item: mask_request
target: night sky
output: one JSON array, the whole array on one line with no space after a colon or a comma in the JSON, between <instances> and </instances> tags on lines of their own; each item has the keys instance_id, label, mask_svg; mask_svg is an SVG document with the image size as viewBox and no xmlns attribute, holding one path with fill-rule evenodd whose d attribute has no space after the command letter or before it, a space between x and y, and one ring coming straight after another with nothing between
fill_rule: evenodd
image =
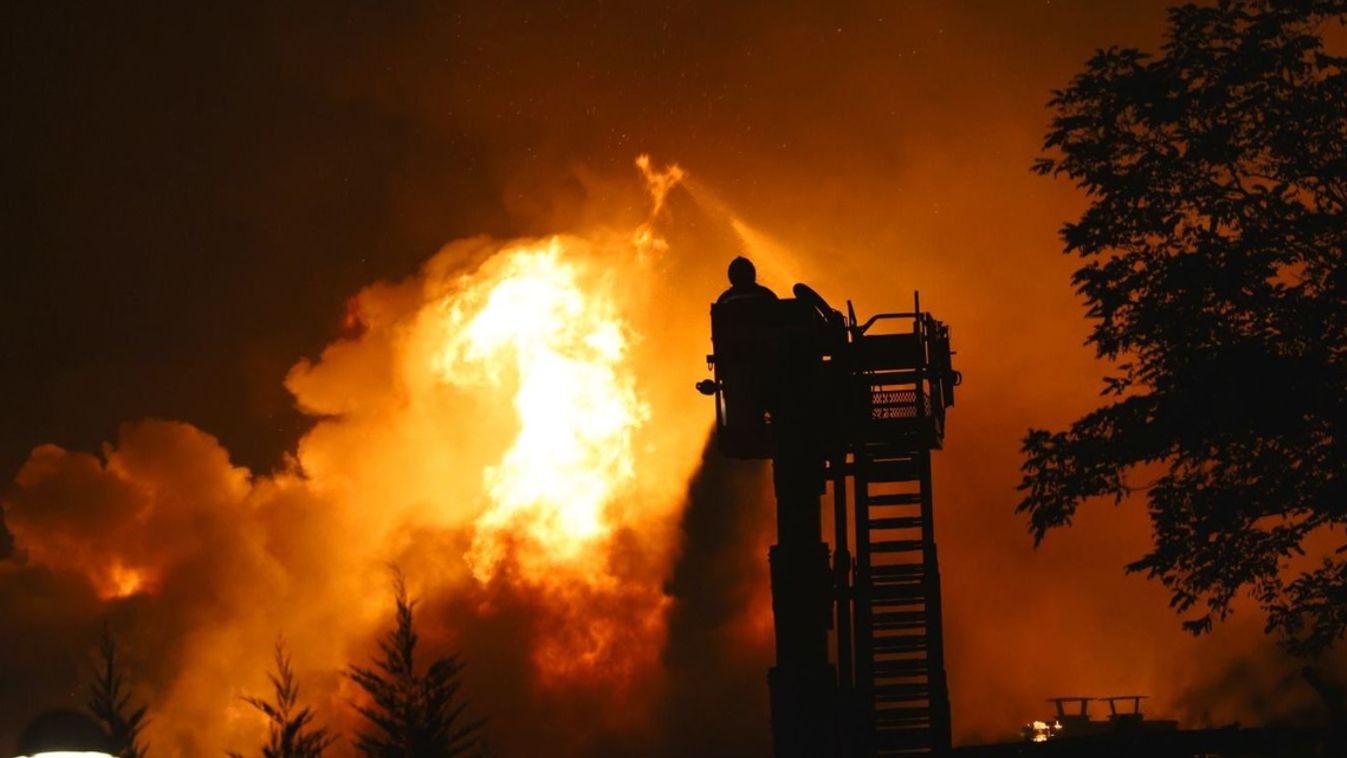
<instances>
[{"instance_id":1,"label":"night sky","mask_svg":"<svg viewBox=\"0 0 1347 758\"><path fill-rule=\"evenodd\" d=\"M126 423L150 418L184 422L216 439L231 463L259 477L285 469L315 417L299 410L286 375L349 333L350 298L372 283L406 281L446 243L479 235L510 239L639 222L647 205L633 161L640 152L684 168L689 181L671 197L673 249L718 272L734 251L712 245L727 214L789 252L790 267L763 266L766 283L784 292L797 271L837 304L851 297L863 313L907 306L913 289L952 329L965 382L935 477L956 741L1006 738L1052 695L1150 691L1157 709L1194 726L1281 717L1299 695L1250 608L1203 641L1184 635L1162 589L1121 570L1144 550L1149 528L1139 503L1091 509L1037 552L1015 513L1019 439L1029 426L1058 427L1094 404L1105 368L1082 343L1088 329L1056 231L1085 205L1072 186L1030 174L1050 117L1045 104L1099 46L1158 46L1166 3L1041 0L1034 2L775 3L303 3L236 5L9 3L2 11L7 189L0 227L0 483L9 483L39 444L99 455ZM757 636L727 643L716 624L761 611L767 523L761 471L727 472L710 463L695 481L669 483L689 492L683 558L664 579L677 604L661 661L675 673L655 702L670 704L666 723L622 727L611 741L590 721L574 748L640 755L639 739L676 751L761 748L766 727L760 702L744 718L698 714L698 687L762 698L770 651ZM75 619L83 641L101 606L57 573L38 581L13 568L0 589L0 637L22 656L67 654L31 641L53 619ZM69 696L68 659L47 682L13 659L0 661L2 704ZM430 638L490 661L491 637L511 628L512 605L491 625ZM488 692L500 670L467 681L507 727L514 688ZM170 692L175 654L147 668L145 699ZM672 273L665 283L709 303L721 282ZM76 610L52 616L28 600L56 585ZM709 342L663 359L696 377ZM449 618L469 601L431 597L426 617ZM501 740L506 755L536 743L519 729ZM581 722L533 699L527 714ZM714 515L734 491L754 508ZM130 619L156 602L152 596L117 612ZM0 716L0 747L18 726ZM690 335L708 326L690 319L676 325ZM713 593L697 587L741 576ZM693 745L685 724L705 724Z\"/></svg>"}]
</instances>

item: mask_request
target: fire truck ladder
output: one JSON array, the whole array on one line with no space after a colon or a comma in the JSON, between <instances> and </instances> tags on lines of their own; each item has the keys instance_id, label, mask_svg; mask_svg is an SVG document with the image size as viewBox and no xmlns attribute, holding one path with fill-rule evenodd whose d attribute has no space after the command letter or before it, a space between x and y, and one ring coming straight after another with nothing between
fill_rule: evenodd
<instances>
[{"instance_id":1,"label":"fire truck ladder","mask_svg":"<svg viewBox=\"0 0 1347 758\"><path fill-rule=\"evenodd\" d=\"M716 398L717 445L728 458L773 460L779 542L770 552L777 660L769 677L775 754L782 757L835 755L840 758L945 753L950 748L950 712L943 654L939 576L934 535L931 484L931 450L942 447L946 407L952 406L960 374L952 369L949 328L914 304L913 312L880 314L858 324L851 305L843 318L805 285L795 285L795 299L730 298L711 306L714 380L699 381L698 390ZM833 489L832 576L828 576L819 500L824 464ZM837 657L829 658L829 621Z\"/></svg>"},{"instance_id":2,"label":"fire truck ladder","mask_svg":"<svg viewBox=\"0 0 1347 758\"><path fill-rule=\"evenodd\" d=\"M858 328L851 316L859 415L850 437L849 464L835 473L851 475L855 554L852 587L839 594L851 598L854 624L854 681L855 743L858 755L901 755L943 753L950 749L950 710L944 662L940 580L934 532L931 477L931 449L940 447L943 435L944 407L953 394L943 385L957 383L957 375L948 369L948 329L917 308L917 313L875 317L912 318L912 334L866 335L875 318ZM839 602L839 619L846 611L846 602ZM839 623L839 634L853 624Z\"/></svg>"}]
</instances>

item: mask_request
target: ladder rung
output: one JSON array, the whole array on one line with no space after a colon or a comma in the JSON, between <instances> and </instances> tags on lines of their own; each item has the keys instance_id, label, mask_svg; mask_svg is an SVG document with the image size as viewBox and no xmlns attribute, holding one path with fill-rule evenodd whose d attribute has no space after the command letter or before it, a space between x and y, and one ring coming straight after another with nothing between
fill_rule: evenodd
<instances>
[{"instance_id":1,"label":"ladder rung","mask_svg":"<svg viewBox=\"0 0 1347 758\"><path fill-rule=\"evenodd\" d=\"M929 722L931 715L929 707L897 707L898 708L875 709L874 714L876 723L881 724L901 725L908 724L924 724Z\"/></svg>"},{"instance_id":2,"label":"ladder rung","mask_svg":"<svg viewBox=\"0 0 1347 758\"><path fill-rule=\"evenodd\" d=\"M905 683L901 684L894 684L878 685L873 688L874 699L880 702L900 702L927 699L930 695L930 687L928 683Z\"/></svg>"},{"instance_id":3,"label":"ladder rung","mask_svg":"<svg viewBox=\"0 0 1347 758\"><path fill-rule=\"evenodd\" d=\"M932 748L933 743L932 736L929 729L921 728L892 728L886 729L880 728L875 731L875 743L877 748L882 751L912 751Z\"/></svg>"},{"instance_id":4,"label":"ladder rung","mask_svg":"<svg viewBox=\"0 0 1347 758\"><path fill-rule=\"evenodd\" d=\"M872 565L870 571L871 579L920 579L925 577L925 565L920 563L904 563L900 564Z\"/></svg>"},{"instance_id":5,"label":"ladder rung","mask_svg":"<svg viewBox=\"0 0 1347 758\"><path fill-rule=\"evenodd\" d=\"M920 479L920 471L916 461L912 459L875 460L860 466L859 470L868 482L891 482L914 481Z\"/></svg>"},{"instance_id":6,"label":"ladder rung","mask_svg":"<svg viewBox=\"0 0 1347 758\"><path fill-rule=\"evenodd\" d=\"M872 606L906 606L923 605L927 602L929 588L923 583L902 583L900 584L882 584L873 586L869 590L868 596Z\"/></svg>"},{"instance_id":7,"label":"ladder rung","mask_svg":"<svg viewBox=\"0 0 1347 758\"><path fill-rule=\"evenodd\" d=\"M886 720L876 719L877 733L879 728L922 730L930 731L931 725L931 720L929 716L926 717L907 717L903 718L895 717Z\"/></svg>"},{"instance_id":8,"label":"ladder rung","mask_svg":"<svg viewBox=\"0 0 1347 758\"><path fill-rule=\"evenodd\" d=\"M922 523L921 517L911 516L909 517L890 517L870 519L868 523L870 529L904 529L919 528Z\"/></svg>"},{"instance_id":9,"label":"ladder rung","mask_svg":"<svg viewBox=\"0 0 1347 758\"><path fill-rule=\"evenodd\" d=\"M899 494L879 494L869 496L867 500L870 506L921 505L921 497L920 493L901 493Z\"/></svg>"},{"instance_id":10,"label":"ladder rung","mask_svg":"<svg viewBox=\"0 0 1347 758\"><path fill-rule=\"evenodd\" d=\"M871 576L872 587L920 587L924 585L924 578L919 576L905 575L898 575L894 576Z\"/></svg>"},{"instance_id":11,"label":"ladder rung","mask_svg":"<svg viewBox=\"0 0 1347 758\"><path fill-rule=\"evenodd\" d=\"M903 630L925 628L927 624L925 613L920 611L891 611L871 614L871 626L877 630Z\"/></svg>"},{"instance_id":12,"label":"ladder rung","mask_svg":"<svg viewBox=\"0 0 1347 758\"><path fill-rule=\"evenodd\" d=\"M926 650L928 646L926 637L922 635L900 635L898 636L891 636L875 637L872 642L872 646L875 651L885 653L896 653L919 652Z\"/></svg>"},{"instance_id":13,"label":"ladder rung","mask_svg":"<svg viewBox=\"0 0 1347 758\"><path fill-rule=\"evenodd\" d=\"M872 553L891 553L915 551L922 551L924 546L922 540L890 540L888 541L877 541L870 544L869 548Z\"/></svg>"},{"instance_id":14,"label":"ladder rung","mask_svg":"<svg viewBox=\"0 0 1347 758\"><path fill-rule=\"evenodd\" d=\"M929 669L928 662L925 658L915 658L913 659L883 660L873 662L873 670L876 676L897 677L913 677L926 675Z\"/></svg>"},{"instance_id":15,"label":"ladder rung","mask_svg":"<svg viewBox=\"0 0 1347 758\"><path fill-rule=\"evenodd\" d=\"M862 422L859 432L866 438L859 444L858 454L862 452L867 460L907 459L917 450L925 449L929 445L920 438L923 430L919 428L924 419L914 418Z\"/></svg>"}]
</instances>

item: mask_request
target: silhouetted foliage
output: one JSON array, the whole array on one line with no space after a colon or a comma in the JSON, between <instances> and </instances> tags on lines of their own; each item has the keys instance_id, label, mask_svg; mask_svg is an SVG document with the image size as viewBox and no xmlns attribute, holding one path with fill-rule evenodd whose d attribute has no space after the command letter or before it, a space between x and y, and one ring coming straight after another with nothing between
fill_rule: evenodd
<instances>
[{"instance_id":1,"label":"silhouetted foliage","mask_svg":"<svg viewBox=\"0 0 1347 758\"><path fill-rule=\"evenodd\" d=\"M396 626L380 640L381 655L372 661L372 667L350 666L347 675L368 694L372 704L356 707L374 728L359 734L356 745L362 754L374 758L440 758L471 754L478 746L479 734L484 722L480 720L469 721L464 718L466 703L457 696L461 685L459 675L464 666L455 654L433 661L423 675L416 674L414 654L418 639L413 627L414 602L408 599L403 575L395 570L394 583L396 610Z\"/></svg>"},{"instance_id":2,"label":"silhouetted foliage","mask_svg":"<svg viewBox=\"0 0 1347 758\"><path fill-rule=\"evenodd\" d=\"M298 706L299 691L289 657L282 644L278 642L275 649L276 673L269 675L274 691L275 702L268 702L260 698L248 696L243 699L267 717L269 728L268 742L261 750L261 758L319 758L336 739L325 728L313 726L314 717L310 708ZM243 758L239 753L229 752L231 758Z\"/></svg>"},{"instance_id":3,"label":"silhouetted foliage","mask_svg":"<svg viewBox=\"0 0 1347 758\"><path fill-rule=\"evenodd\" d=\"M1085 190L1091 203L1080 219L1061 230L1067 251L1086 260L1072 279L1087 303L1096 353L1116 364L1118 375L1106 379L1105 403L1061 432L1030 430L1024 442L1021 512L1027 512L1036 543L1053 527L1068 524L1084 499L1145 490L1154 530L1153 550L1127 567L1163 581L1179 613L1199 608L1183 625L1198 634L1229 614L1232 598L1246 589L1268 613L1268 632L1278 631L1291 651L1313 654L1335 643L1347 625L1347 560L1340 527L1347 526L1347 266L1347 59L1326 53L1321 34L1326 25L1344 23L1345 0L1257 1L1173 8L1160 57L1129 49L1101 50L1051 103L1055 113L1036 172L1069 177ZM1329 554L1320 561L1304 557L1307 546ZM1143 486L1129 481L1128 474L1158 477Z\"/></svg>"},{"instance_id":4,"label":"silhouetted foliage","mask_svg":"<svg viewBox=\"0 0 1347 758\"><path fill-rule=\"evenodd\" d=\"M109 626L105 624L100 635L94 680L91 686L87 708L111 738L114 750L119 758L144 758L147 749L140 739L140 734L145 724L146 706L131 707L131 698L119 660L116 641Z\"/></svg>"}]
</instances>

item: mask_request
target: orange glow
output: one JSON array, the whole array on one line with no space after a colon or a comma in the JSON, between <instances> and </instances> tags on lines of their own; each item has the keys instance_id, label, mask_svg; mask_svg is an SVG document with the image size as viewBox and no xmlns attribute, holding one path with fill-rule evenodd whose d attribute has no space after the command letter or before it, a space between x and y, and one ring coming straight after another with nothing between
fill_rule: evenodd
<instances>
[{"instance_id":1,"label":"orange glow","mask_svg":"<svg viewBox=\"0 0 1347 758\"><path fill-rule=\"evenodd\" d=\"M99 592L104 599L118 599L128 597L140 591L146 585L146 574L142 571L125 567L120 564L114 564L108 572L104 583L104 589Z\"/></svg>"},{"instance_id":2,"label":"orange glow","mask_svg":"<svg viewBox=\"0 0 1347 758\"><path fill-rule=\"evenodd\" d=\"M1064 727L1058 719L1050 723L1040 720L1035 720L1021 728L1021 734L1028 741L1036 743L1046 742L1055 737L1059 736Z\"/></svg>"},{"instance_id":3,"label":"orange glow","mask_svg":"<svg viewBox=\"0 0 1347 758\"><path fill-rule=\"evenodd\" d=\"M632 235L632 240L639 260L648 262L650 258L660 256L668 250L668 243L655 231L655 224L665 210L665 203L669 192L676 186L684 181L686 175L682 168L676 164L670 164L663 172L655 170L648 155L643 154L637 157L635 164L640 171L644 179L652 200L650 213L645 222L639 225Z\"/></svg>"},{"instance_id":4,"label":"orange glow","mask_svg":"<svg viewBox=\"0 0 1347 758\"><path fill-rule=\"evenodd\" d=\"M388 563L405 570L417 608L418 631L432 652L461 651L473 671L513 666L514 709L524 700L542 716L586 697L604 730L635 730L648 723L657 692L671 602L664 588L678 549L678 517L710 423L702 398L688 388L703 374L704 322L670 315L700 311L720 277L718 264L690 291L660 275L672 258L658 228L671 218L663 198L683 175L676 167L657 172L643 159L653 209L646 217L577 234L505 241L476 238L448 244L407 281L372 284L348 300L342 335L315 359L298 361L285 380L298 405L317 420L279 471L264 474L237 467L217 440L188 424L158 421L128 424L99 457L46 445L34 451L5 500L6 516L30 563L82 577L102 600L141 596L127 639L151 633L172 636L186 665L156 686L148 738L191 755L211 749L247 749L261 726L237 697L266 690L270 651L279 633L295 653L296 671L317 677L303 686L330 724L354 729L349 703L360 697L339 676L346 665L366 658L389 621ZM475 640L481 629L502 629L508 645L493 636Z\"/></svg>"},{"instance_id":5,"label":"orange glow","mask_svg":"<svg viewBox=\"0 0 1347 758\"><path fill-rule=\"evenodd\" d=\"M359 310L359 302L357 298L351 296L346 303L346 311L342 321L342 327L348 333L357 333L361 331L365 325L361 314Z\"/></svg>"}]
</instances>

